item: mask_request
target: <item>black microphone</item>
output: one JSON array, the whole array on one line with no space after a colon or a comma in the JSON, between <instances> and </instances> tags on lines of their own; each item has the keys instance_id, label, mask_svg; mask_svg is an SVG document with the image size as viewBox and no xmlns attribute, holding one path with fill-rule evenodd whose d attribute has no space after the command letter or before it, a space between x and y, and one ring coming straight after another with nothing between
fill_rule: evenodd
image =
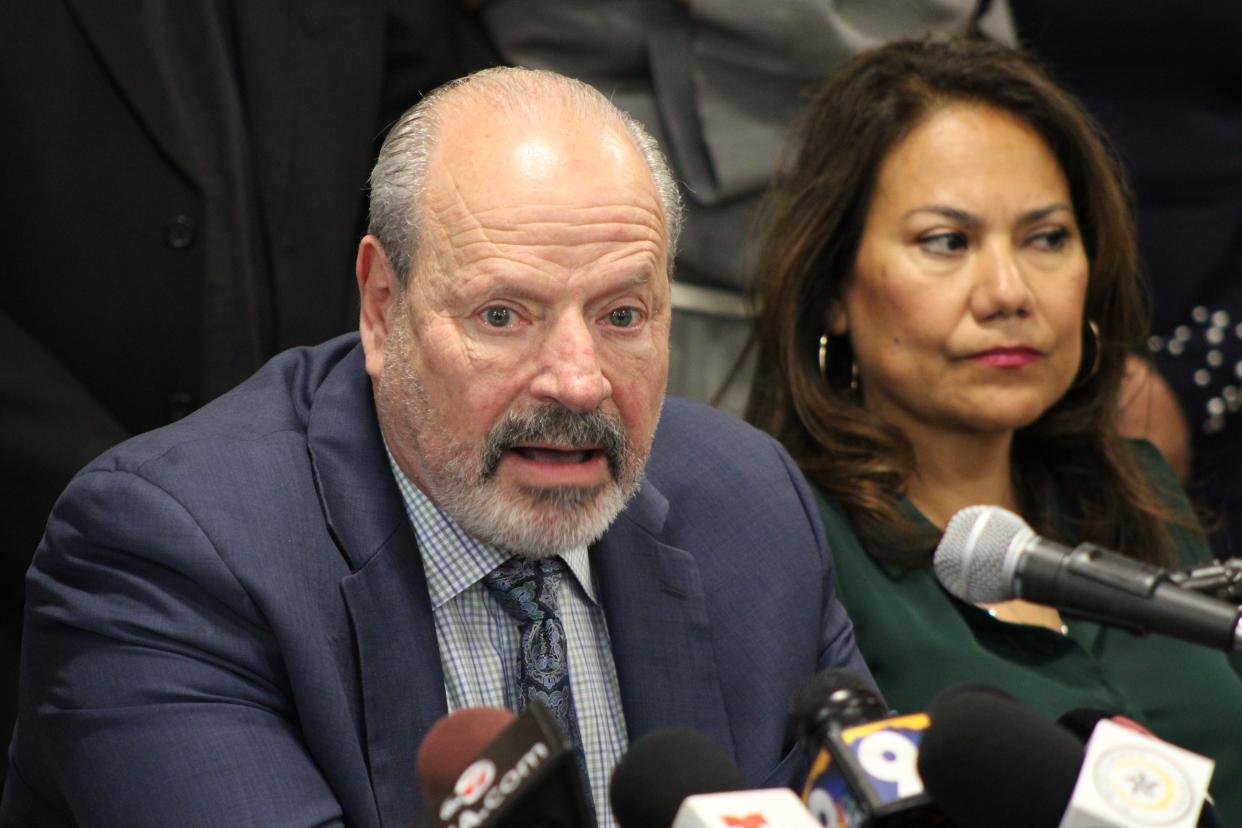
<instances>
[{"instance_id":1,"label":"black microphone","mask_svg":"<svg viewBox=\"0 0 1242 828\"><path fill-rule=\"evenodd\" d=\"M970 603L989 603L1018 598L1055 607L1068 613L1142 633L1154 632L1228 651L1242 650L1242 608L1178 586L1171 581L1167 571L1087 543L1071 548L1038 536L1020 517L996 506L973 506L957 512L949 523L934 556L934 571L946 590Z\"/></svg>"},{"instance_id":2,"label":"black microphone","mask_svg":"<svg viewBox=\"0 0 1242 828\"><path fill-rule=\"evenodd\" d=\"M926 708L932 722L922 741L917 767L929 794L954 823L965 828L1066 828L1132 828L1137 824L1192 828L1199 817L1206 781L1196 764L1212 763L1144 734L1141 730L1105 722L1112 732L1094 730L1086 746L1068 730L1048 720L1002 691L952 687L935 698ZM1069 721L1081 725L1076 714Z\"/></svg>"},{"instance_id":3,"label":"black microphone","mask_svg":"<svg viewBox=\"0 0 1242 828\"><path fill-rule=\"evenodd\" d=\"M688 728L667 728L650 732L634 742L618 764L610 783L610 799L620 828L723 828L727 826L779 826L783 828L822 828L789 788L746 790L746 780L726 752L707 736Z\"/></svg>"},{"instance_id":4,"label":"black microphone","mask_svg":"<svg viewBox=\"0 0 1242 828\"><path fill-rule=\"evenodd\" d=\"M916 766L922 735L929 725L928 717L921 713L889 718L887 708L868 682L848 670L830 669L813 676L792 698L790 711L800 743L813 760L803 792L803 800L810 812L824 824L893 828L897 826L934 826L946 824L943 815L925 792Z\"/></svg>"},{"instance_id":5,"label":"black microphone","mask_svg":"<svg viewBox=\"0 0 1242 828\"><path fill-rule=\"evenodd\" d=\"M686 798L697 794L741 790L747 787L746 780L723 748L707 736L689 728L663 728L646 734L631 744L617 765L610 780L609 795L614 815L621 828L667 828L672 825L679 809Z\"/></svg>"},{"instance_id":6,"label":"black microphone","mask_svg":"<svg viewBox=\"0 0 1242 828\"><path fill-rule=\"evenodd\" d=\"M1002 692L967 688L950 688L933 699L926 709L932 723L922 737L917 765L927 792L948 817L965 828L1057 828L1069 803L1085 753L1083 746L1074 736Z\"/></svg>"},{"instance_id":7,"label":"black microphone","mask_svg":"<svg viewBox=\"0 0 1242 828\"><path fill-rule=\"evenodd\" d=\"M540 702L533 702L484 747L462 771L453 775L462 759L460 750L419 748L419 775L425 789L442 790L446 779L456 779L439 799L428 804L415 821L416 828L595 828L596 823L571 741L563 734L551 713ZM479 708L467 708L443 718L428 734L436 734L437 745L451 746L459 742L478 744L480 734L502 722L499 716L481 717Z\"/></svg>"}]
</instances>

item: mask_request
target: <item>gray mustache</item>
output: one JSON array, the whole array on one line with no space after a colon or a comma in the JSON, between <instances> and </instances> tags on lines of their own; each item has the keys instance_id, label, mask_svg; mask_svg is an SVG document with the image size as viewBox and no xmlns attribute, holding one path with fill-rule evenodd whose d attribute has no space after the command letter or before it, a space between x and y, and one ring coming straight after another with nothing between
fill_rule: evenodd
<instances>
[{"instance_id":1,"label":"gray mustache","mask_svg":"<svg viewBox=\"0 0 1242 828\"><path fill-rule=\"evenodd\" d=\"M510 413L489 432L483 451L483 477L485 481L494 475L505 452L519 445L542 442L570 445L592 445L603 452L614 479L619 478L621 468L632 450L632 445L618 417L597 410L584 413L575 412L561 405L553 404L533 411Z\"/></svg>"}]
</instances>

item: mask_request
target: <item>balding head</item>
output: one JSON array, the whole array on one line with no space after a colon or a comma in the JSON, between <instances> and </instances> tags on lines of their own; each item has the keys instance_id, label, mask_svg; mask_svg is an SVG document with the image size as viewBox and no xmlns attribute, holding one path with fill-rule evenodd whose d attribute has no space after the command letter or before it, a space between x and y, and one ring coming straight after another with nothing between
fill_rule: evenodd
<instances>
[{"instance_id":1,"label":"balding head","mask_svg":"<svg viewBox=\"0 0 1242 828\"><path fill-rule=\"evenodd\" d=\"M412 264L423 241L425 204L430 168L452 141L466 140L496 152L514 151L514 161L526 164L526 171L534 172L548 160L537 145L526 139L524 148L513 141L516 136L576 134L584 140L625 144L642 159L662 212L666 237L667 265L670 276L682 219L682 208L675 181L654 139L631 117L620 110L594 88L579 81L543 70L503 67L481 71L438 88L405 113L388 133L371 176L369 232L379 239L402 286L408 284Z\"/></svg>"}]
</instances>

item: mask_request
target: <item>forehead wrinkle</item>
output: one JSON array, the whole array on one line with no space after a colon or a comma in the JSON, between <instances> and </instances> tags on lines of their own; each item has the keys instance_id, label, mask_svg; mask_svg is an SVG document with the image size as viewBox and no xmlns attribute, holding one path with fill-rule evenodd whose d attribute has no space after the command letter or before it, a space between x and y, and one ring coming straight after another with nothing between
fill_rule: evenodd
<instances>
[{"instance_id":1,"label":"forehead wrinkle","mask_svg":"<svg viewBox=\"0 0 1242 828\"><path fill-rule=\"evenodd\" d=\"M485 230L475 217L468 204L451 171L443 164L433 164L429 176L428 185L423 196L424 202L423 207L425 244L420 245L420 258L430 255L435 261L434 275L442 279L448 279L455 273L453 265L458 256L459 245L456 241L465 235L476 235L480 241L487 241Z\"/></svg>"},{"instance_id":2,"label":"forehead wrinkle","mask_svg":"<svg viewBox=\"0 0 1242 828\"><path fill-rule=\"evenodd\" d=\"M489 273L511 262L523 262L544 273L549 265L578 269L592 265L590 247L605 244L639 246L654 259L667 256L667 231L662 205L652 183L644 179L640 187L629 177L604 175L605 180L596 187L570 187L563 203L511 203L519 194L493 180L466 173L442 159L434 168L427 192L428 224L434 224L436 240L445 246L437 252L440 275L448 277L458 268L477 270L482 262ZM555 189L533 189L534 197L556 198ZM605 259L627 252L604 251ZM458 165L470 161L458 158Z\"/></svg>"},{"instance_id":3,"label":"forehead wrinkle","mask_svg":"<svg viewBox=\"0 0 1242 828\"><path fill-rule=\"evenodd\" d=\"M662 260L659 251L655 246L645 246L639 247L632 247L624 249L615 249L596 259L592 264L601 267L618 267L628 259L635 259L640 260L636 265L627 269L632 274L626 283L627 287L637 287L650 283L654 274L663 269L659 266Z\"/></svg>"},{"instance_id":4,"label":"forehead wrinkle","mask_svg":"<svg viewBox=\"0 0 1242 828\"><path fill-rule=\"evenodd\" d=\"M653 213L631 208L604 207L577 210L577 220L512 220L513 210L490 210L482 221L474 220L460 228L446 228L454 260L460 265L469 265L492 258L531 262L560 264L566 267L580 268L599 260L610 260L637 253L659 259L665 241L661 228L652 224ZM598 259L590 259L594 248L601 248ZM516 208L519 213L532 212L527 208ZM616 220L619 211L624 220Z\"/></svg>"},{"instance_id":5,"label":"forehead wrinkle","mask_svg":"<svg viewBox=\"0 0 1242 828\"><path fill-rule=\"evenodd\" d=\"M471 199L470 188L461 188L450 172L446 171L443 180L435 182L448 184L443 193L438 185L429 186L426 199L429 211L443 215L442 224L457 220L492 229L503 230L510 227L531 226L586 226L612 223L642 225L663 234L665 223L662 208L651 193L646 193L640 203L624 200L608 200L601 194L600 203L582 205L572 201L517 204L503 204L491 207L479 207L473 204L486 194L480 192ZM490 223L488 219L495 216L503 217L504 221Z\"/></svg>"},{"instance_id":6,"label":"forehead wrinkle","mask_svg":"<svg viewBox=\"0 0 1242 828\"><path fill-rule=\"evenodd\" d=\"M436 221L444 227L460 222L473 225L481 231L484 227L478 220L476 211L471 208L467 195L467 191L460 187L451 169L446 164L436 164L429 176L429 181L426 191L426 212L434 216ZM458 235L460 231L450 234L446 232L446 238Z\"/></svg>"},{"instance_id":7,"label":"forehead wrinkle","mask_svg":"<svg viewBox=\"0 0 1242 828\"><path fill-rule=\"evenodd\" d=\"M487 229L502 233L524 232L565 228L601 229L609 226L646 228L662 239L664 234L664 223L662 213L654 204L636 204L624 201L587 205L577 205L572 203L505 205L482 210L472 213L477 222Z\"/></svg>"},{"instance_id":8,"label":"forehead wrinkle","mask_svg":"<svg viewBox=\"0 0 1242 828\"><path fill-rule=\"evenodd\" d=\"M598 246L620 248L619 252L624 253L628 248L658 250L664 242L658 234L631 227L608 228L605 232L600 232L598 227L584 227L578 228L568 228L551 238L532 231L514 230L491 233L468 231L452 236L459 250L465 253L481 246L499 251L503 249L518 252L529 250L538 255L540 251L559 251L570 252Z\"/></svg>"},{"instance_id":9,"label":"forehead wrinkle","mask_svg":"<svg viewBox=\"0 0 1242 828\"><path fill-rule=\"evenodd\" d=\"M619 250L611 249L584 262L564 261L559 257L549 257L546 251L534 251L522 246L511 249L498 247L494 252L489 247L476 257L469 256L467 251L456 257L461 285L464 291L475 278L488 277L496 281L498 290L521 292L521 282L528 281L534 284L545 279L580 278L596 279L600 270L613 269L632 274L626 284L639 285L650 283L655 273L662 270L660 253L656 244ZM637 259L633 266L623 267L627 259ZM608 290L617 290L616 285L611 285Z\"/></svg>"}]
</instances>

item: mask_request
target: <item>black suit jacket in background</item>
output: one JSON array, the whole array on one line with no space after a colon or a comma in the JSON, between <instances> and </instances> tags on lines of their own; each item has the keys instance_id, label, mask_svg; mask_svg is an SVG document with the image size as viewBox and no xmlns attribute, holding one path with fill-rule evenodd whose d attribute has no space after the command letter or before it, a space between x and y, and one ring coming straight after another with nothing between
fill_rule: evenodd
<instances>
[{"instance_id":1,"label":"black suit jacket in background","mask_svg":"<svg viewBox=\"0 0 1242 828\"><path fill-rule=\"evenodd\" d=\"M0 5L0 234L4 279L0 302L0 543L6 647L14 644L21 603L20 582L55 498L75 472L107 447L130 435L178 418L203 402L202 351L204 268L201 186L190 172L189 155L133 0L11 0ZM445 81L492 62L490 46L453 0L245 0L235 3L236 56L253 157L274 309L275 349L317 342L357 325L352 261L365 212L365 183L383 129L420 95Z\"/></svg>"}]
</instances>

